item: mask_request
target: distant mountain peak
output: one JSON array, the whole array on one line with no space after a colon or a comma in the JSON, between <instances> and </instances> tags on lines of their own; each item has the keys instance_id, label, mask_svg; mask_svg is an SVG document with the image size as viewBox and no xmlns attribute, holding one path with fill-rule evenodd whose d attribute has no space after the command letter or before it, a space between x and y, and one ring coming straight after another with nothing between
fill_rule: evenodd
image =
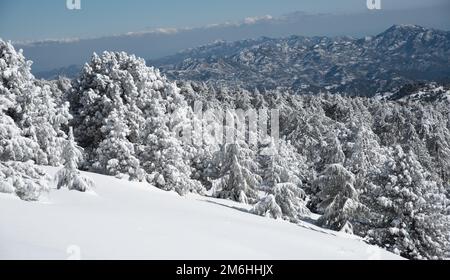
<instances>
[{"instance_id":1,"label":"distant mountain peak","mask_svg":"<svg viewBox=\"0 0 450 280\"><path fill-rule=\"evenodd\" d=\"M396 24L391 27L395 29L414 30L425 30L425 28L419 25L411 24Z\"/></svg>"},{"instance_id":2,"label":"distant mountain peak","mask_svg":"<svg viewBox=\"0 0 450 280\"><path fill-rule=\"evenodd\" d=\"M381 36L386 36L390 34L407 33L414 32L412 33L417 33L424 32L428 30L430 30L421 26L412 24L396 24L394 25L393 25L389 28L380 34L378 35Z\"/></svg>"}]
</instances>

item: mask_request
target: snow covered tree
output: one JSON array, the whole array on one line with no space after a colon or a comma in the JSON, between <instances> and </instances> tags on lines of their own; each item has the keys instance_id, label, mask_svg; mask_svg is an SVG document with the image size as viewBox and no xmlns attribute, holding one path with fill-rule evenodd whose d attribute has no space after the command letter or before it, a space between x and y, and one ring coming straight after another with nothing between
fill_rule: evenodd
<instances>
[{"instance_id":1,"label":"snow covered tree","mask_svg":"<svg viewBox=\"0 0 450 280\"><path fill-rule=\"evenodd\" d=\"M20 128L16 124L12 118L6 114L7 110L14 104L5 97L0 95L0 161L25 161L38 158L42 154L38 143L29 138L23 136Z\"/></svg>"},{"instance_id":2,"label":"snow covered tree","mask_svg":"<svg viewBox=\"0 0 450 280\"><path fill-rule=\"evenodd\" d=\"M302 174L307 174L308 170L303 158L295 151L295 148L283 139L279 140L278 146L271 137L270 140L261 150L260 155L262 174L262 185L261 189L274 197L275 201L279 206L282 212L282 216L286 219L295 222L310 215L310 210L306 207L306 203L307 196L303 189ZM268 198L264 198L262 204Z\"/></svg>"},{"instance_id":3,"label":"snow covered tree","mask_svg":"<svg viewBox=\"0 0 450 280\"><path fill-rule=\"evenodd\" d=\"M11 161L9 162L0 162L0 192L7 193L14 193L21 199L27 201L37 201L41 195L41 194L49 191L49 179L43 170L35 166L32 161L22 162L17 162Z\"/></svg>"},{"instance_id":4,"label":"snow covered tree","mask_svg":"<svg viewBox=\"0 0 450 280\"><path fill-rule=\"evenodd\" d=\"M430 153L435 160L435 170L440 176L443 181L450 184L450 130L446 129L444 125L444 121L441 119L435 123L434 128L428 136L428 144L430 151Z\"/></svg>"},{"instance_id":5,"label":"snow covered tree","mask_svg":"<svg viewBox=\"0 0 450 280\"><path fill-rule=\"evenodd\" d=\"M251 210L251 213L262 216L276 219L281 218L283 217L282 211L280 207L276 201L275 196L271 194L270 194L263 198L256 204L254 206Z\"/></svg>"},{"instance_id":6,"label":"snow covered tree","mask_svg":"<svg viewBox=\"0 0 450 280\"><path fill-rule=\"evenodd\" d=\"M255 153L249 148L245 142L241 141L234 143L227 143L223 145L221 149L216 155L216 160L217 164L220 168L219 174L217 179L213 181L214 196L218 198L229 199L243 203L254 203L258 199L257 190L261 182L261 178L258 174L258 166L255 160Z\"/></svg>"},{"instance_id":7,"label":"snow covered tree","mask_svg":"<svg viewBox=\"0 0 450 280\"><path fill-rule=\"evenodd\" d=\"M103 173L116 176L120 176L123 174L129 174L131 180L143 180L143 172L140 166L140 162L135 156L134 146L128 139L130 131L124 121L123 112L113 110L110 114L101 130L105 135L109 135L99 145L96 151L98 157L98 161L93 167L99 169Z\"/></svg>"},{"instance_id":8,"label":"snow covered tree","mask_svg":"<svg viewBox=\"0 0 450 280\"><path fill-rule=\"evenodd\" d=\"M88 164L104 173L113 175L124 174L129 174L131 179L136 179L140 180L145 177L157 186L167 190L175 190L181 194L191 191L201 191L199 184L190 178L191 174L190 160L188 147L184 147L180 140L175 133L184 126L189 113L183 114L176 114L180 108L187 105L177 86L160 75L159 71L145 65L145 60L123 53L104 52L102 56L94 55L90 63L85 66L79 78L74 84L70 96L74 117L75 134L89 155Z\"/></svg>"},{"instance_id":9,"label":"snow covered tree","mask_svg":"<svg viewBox=\"0 0 450 280\"><path fill-rule=\"evenodd\" d=\"M13 46L0 40L0 98L2 102L1 115L2 121L5 125L4 129L0 136L1 145L3 149L3 158L22 161L33 160L40 164L56 165L60 163L60 156L65 135L62 129L71 117L68 111L68 102L56 102L57 96L63 94L50 82L38 82L31 73L30 68L32 62L26 60L21 51L16 52Z\"/></svg>"},{"instance_id":10,"label":"snow covered tree","mask_svg":"<svg viewBox=\"0 0 450 280\"><path fill-rule=\"evenodd\" d=\"M175 137L174 133L170 131L167 125L169 116L165 115L165 107L160 103L158 98L154 98L151 102L151 114L148 118L143 134L142 142L139 149L140 149L139 157L143 163L144 170L149 174L148 181L157 187L168 191L175 190L179 195L184 195L189 192L197 192L201 193L204 190L198 181L191 179L191 168L186 160L185 151L182 146L179 139Z\"/></svg>"},{"instance_id":11,"label":"snow covered tree","mask_svg":"<svg viewBox=\"0 0 450 280\"><path fill-rule=\"evenodd\" d=\"M353 174L345 169L341 164L330 164L322 173L315 182L320 190L318 197L322 200L318 207L324 214L318 219L318 224L327 228L338 230L343 230L350 233L353 233L353 227L351 223L351 219L361 206L358 200L358 194L353 185L355 180Z\"/></svg>"},{"instance_id":12,"label":"snow covered tree","mask_svg":"<svg viewBox=\"0 0 450 280\"><path fill-rule=\"evenodd\" d=\"M280 127L287 126L283 131L286 136L287 140L291 141L292 145L296 147L301 154L307 157L308 161L312 163L316 163L321 160L321 146L323 134L326 129L322 121L323 117L316 112L300 111L295 113L291 120L287 120L286 123L280 121Z\"/></svg>"},{"instance_id":13,"label":"snow covered tree","mask_svg":"<svg viewBox=\"0 0 450 280\"><path fill-rule=\"evenodd\" d=\"M368 238L371 242L408 258L421 259L427 259L444 258L449 244L449 216L445 212L448 202L441 187L434 182L429 180L430 174L425 170L412 152L405 153L400 146L396 146L391 152L391 159L386 162L384 171L379 175L378 184L373 184L365 204L369 207L372 213L371 224L372 229L368 231Z\"/></svg>"},{"instance_id":14,"label":"snow covered tree","mask_svg":"<svg viewBox=\"0 0 450 280\"><path fill-rule=\"evenodd\" d=\"M351 114L351 106L348 101L348 100L343 97L340 95L332 95L328 94L324 96L326 100L325 105L325 115L330 118L337 122L339 122L344 123L349 121Z\"/></svg>"},{"instance_id":15,"label":"snow covered tree","mask_svg":"<svg viewBox=\"0 0 450 280\"><path fill-rule=\"evenodd\" d=\"M376 166L383 160L380 148L377 140L377 136L369 129L363 126L360 126L356 134L354 144L351 150L351 155L347 158L346 162L346 166L349 166L350 171L359 176L365 177L366 173L370 172L372 168Z\"/></svg>"},{"instance_id":16,"label":"snow covered tree","mask_svg":"<svg viewBox=\"0 0 450 280\"><path fill-rule=\"evenodd\" d=\"M146 66L143 59L121 52L105 52L100 56L94 54L89 64L85 65L78 79L74 81L71 89L68 94L74 119L72 123L74 127L74 133L80 144L86 151L88 158L86 164L90 167L99 160L96 151L102 141L107 141L110 135L114 119L120 114L122 124L116 124L124 127L126 136L119 136L127 138L129 143L136 144L140 141L140 134L143 130L146 122L146 118L151 100L163 92L168 85L166 79L161 76L158 70ZM119 161L118 172L128 172L121 167ZM136 166L133 162L131 171L136 172ZM131 147L121 147L128 149L132 156ZM113 159L119 159L111 156L108 160ZM104 143L101 145L108 145L114 143ZM129 175L136 177L136 173Z\"/></svg>"},{"instance_id":17,"label":"snow covered tree","mask_svg":"<svg viewBox=\"0 0 450 280\"><path fill-rule=\"evenodd\" d=\"M57 104L52 91L57 91L56 88L50 85L41 85L36 87L32 95L22 99L21 109L22 111L20 125L24 135L36 141L41 148L45 156L37 161L42 164L57 165L62 161L61 158L62 149L64 146L65 132L61 129L68 123L71 118L69 111L69 103L65 102L61 104Z\"/></svg>"},{"instance_id":18,"label":"snow covered tree","mask_svg":"<svg viewBox=\"0 0 450 280\"><path fill-rule=\"evenodd\" d=\"M56 173L56 180L58 189L65 188L78 191L83 192L90 189L94 186L94 182L88 178L81 175L80 171L78 169L78 165L82 158L82 154L81 149L76 143L74 139L73 132L72 128L70 126L69 132L68 139L63 151L64 167Z\"/></svg>"},{"instance_id":19,"label":"snow covered tree","mask_svg":"<svg viewBox=\"0 0 450 280\"><path fill-rule=\"evenodd\" d=\"M404 131L403 129L408 122L406 118L403 113L404 109L400 106L396 106L391 103L381 103L376 105L378 106L374 124L374 132L379 136L380 140L380 144L387 146L392 146L398 144L402 141L402 134Z\"/></svg>"},{"instance_id":20,"label":"snow covered tree","mask_svg":"<svg viewBox=\"0 0 450 280\"><path fill-rule=\"evenodd\" d=\"M355 176L354 188L360 192L364 192L368 185L370 185L372 178L378 174L386 158L385 153L385 149L379 146L377 137L370 128L366 128L362 123L357 129L354 141L349 149L349 155L346 160L345 165ZM357 227L356 231L360 230L359 225L353 225Z\"/></svg>"},{"instance_id":21,"label":"snow covered tree","mask_svg":"<svg viewBox=\"0 0 450 280\"><path fill-rule=\"evenodd\" d=\"M341 143L337 136L335 132L329 132L326 138L322 143L321 157L321 161L318 168L321 170L326 167L330 164L339 164L343 165L345 161L345 155L343 151Z\"/></svg>"},{"instance_id":22,"label":"snow covered tree","mask_svg":"<svg viewBox=\"0 0 450 280\"><path fill-rule=\"evenodd\" d=\"M1 95L13 102L20 102L18 99L31 95L35 88L33 75L31 73L31 61L27 61L23 55L22 50L16 51L11 43L0 40L0 89ZM22 113L20 108L14 108L9 113L14 115L14 119L19 118L19 114Z\"/></svg>"},{"instance_id":23,"label":"snow covered tree","mask_svg":"<svg viewBox=\"0 0 450 280\"><path fill-rule=\"evenodd\" d=\"M308 160L313 163L314 169L314 177L316 177L326 169L329 165L334 164L343 165L345 161L345 155L342 147L341 142L338 138L336 128L332 127L332 130L327 132L318 132L318 137L314 145L310 146L307 153L309 155ZM321 190L317 184L312 184L305 189L306 193L310 196L310 200L307 206L313 211L324 211L317 208L321 200L318 194ZM320 118L324 118L318 116L319 120L314 120L313 123L321 123ZM320 135L326 135L325 139Z\"/></svg>"}]
</instances>

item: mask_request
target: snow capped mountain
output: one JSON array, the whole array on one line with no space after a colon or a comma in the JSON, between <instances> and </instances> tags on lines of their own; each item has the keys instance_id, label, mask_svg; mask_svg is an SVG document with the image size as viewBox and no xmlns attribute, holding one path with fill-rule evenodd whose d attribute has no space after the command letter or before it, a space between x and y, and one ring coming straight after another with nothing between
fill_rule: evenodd
<instances>
[{"instance_id":1,"label":"snow capped mountain","mask_svg":"<svg viewBox=\"0 0 450 280\"><path fill-rule=\"evenodd\" d=\"M230 43L221 41L216 43L184 51L174 56L149 62L158 67L171 78L201 81L213 81L219 84L238 85L249 89L260 88L291 87L295 89L309 88L307 92L315 88L319 88L350 95L371 96L378 92L383 92L417 80L434 81L445 81L450 75L450 32L428 29L414 25L395 25L379 35L362 39L356 39L349 37L305 37L295 36L279 39L262 38L254 40L247 40Z\"/></svg>"}]
</instances>

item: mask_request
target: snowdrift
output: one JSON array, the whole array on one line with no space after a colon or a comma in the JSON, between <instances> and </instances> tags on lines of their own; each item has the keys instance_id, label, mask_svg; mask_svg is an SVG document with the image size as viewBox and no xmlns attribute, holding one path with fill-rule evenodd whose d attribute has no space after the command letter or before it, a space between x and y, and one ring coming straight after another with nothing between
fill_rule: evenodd
<instances>
[{"instance_id":1,"label":"snowdrift","mask_svg":"<svg viewBox=\"0 0 450 280\"><path fill-rule=\"evenodd\" d=\"M268 259L401 259L400 257L374 246L369 246L357 237L322 229L306 222L298 225L279 220L268 219L248 213L248 206L234 202L193 195L181 197L175 193L162 191L147 184L132 182L95 174L84 173L96 183L95 189L86 193L53 189L38 202L25 202L11 195L0 194L0 259L187 259L191 260L204 259L234 259L238 260L253 259L261 260ZM46 172L53 175L58 169L45 167Z\"/></svg>"}]
</instances>

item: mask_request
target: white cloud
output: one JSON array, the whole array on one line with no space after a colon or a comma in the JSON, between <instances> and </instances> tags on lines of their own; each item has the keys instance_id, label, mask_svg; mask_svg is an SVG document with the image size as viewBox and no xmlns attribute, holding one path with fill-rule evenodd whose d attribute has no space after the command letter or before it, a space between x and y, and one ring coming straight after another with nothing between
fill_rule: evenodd
<instances>
[{"instance_id":1,"label":"white cloud","mask_svg":"<svg viewBox=\"0 0 450 280\"><path fill-rule=\"evenodd\" d=\"M179 33L185 31L196 29L205 29L223 27L234 26L238 27L244 25L251 25L266 21L274 20L275 18L270 15L265 15L263 16L248 17L241 21L235 22L229 22L208 24L203 26L197 27L186 27L176 28L172 27L158 28L148 30L133 32L129 32L122 34L118 34L106 36L90 37L81 39L79 38L48 39L43 40L31 41L16 41L12 43L20 45L31 45L51 43L69 43L78 41L83 40L96 39L108 37L133 36L141 36L149 34L159 34L170 35Z\"/></svg>"},{"instance_id":2,"label":"white cloud","mask_svg":"<svg viewBox=\"0 0 450 280\"><path fill-rule=\"evenodd\" d=\"M266 16L249 17L245 18L244 20L244 24L254 24L259 22L264 21L272 20L274 18L270 15L264 15Z\"/></svg>"}]
</instances>

